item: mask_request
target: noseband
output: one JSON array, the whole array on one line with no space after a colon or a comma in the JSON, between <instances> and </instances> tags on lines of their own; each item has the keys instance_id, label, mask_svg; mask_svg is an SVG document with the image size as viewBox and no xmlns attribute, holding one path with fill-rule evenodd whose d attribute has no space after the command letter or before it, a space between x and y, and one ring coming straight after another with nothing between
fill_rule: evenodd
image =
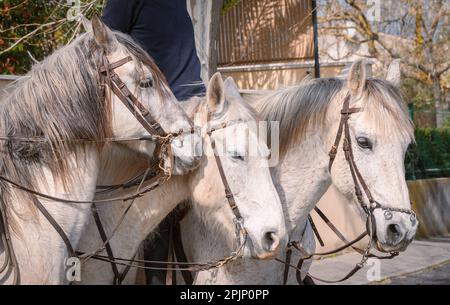
<instances>
[{"instance_id":1,"label":"noseband","mask_svg":"<svg viewBox=\"0 0 450 305\"><path fill-rule=\"evenodd\" d=\"M368 186L360 172L354 159L349 124L350 115L355 113L362 112L362 108L350 108L351 96L349 93L344 100L343 106L340 113L341 115L337 134L333 145L329 153L329 163L328 168L331 174L332 166L335 160L342 137L343 135L343 151L350 170L354 186L354 192L357 199L358 203L367 216L366 223L366 231L353 240L349 242L343 236L337 229L319 209L315 208L317 213L345 244L337 249L328 252L307 254L305 250L301 248L299 241L290 241L286 250L286 261L276 260L285 264L284 279L284 284L286 284L288 279L288 273L290 268L295 269L298 283L302 284L301 268L305 259L309 259L315 256L321 256L334 254L350 247L362 255L361 261L345 276L339 280L333 281L318 278L308 274L311 278L328 283L335 283L344 281L351 277L360 269L364 266L368 258L373 257L380 259L390 259L398 256L399 252L390 252L388 256L378 256L370 253L372 242L376 242L376 221L374 216L374 212L377 208L384 212L385 219L389 221L393 217L392 212L396 212L409 214L411 223L416 222L416 213L412 210L385 206L374 199ZM296 266L290 264L292 249L296 249L303 255ZM360 249L353 246L356 242L362 240L365 236L369 236L369 241L365 250ZM314 224L311 217L309 215L308 220L311 224L313 231L322 245L322 241ZM364 196L368 199L368 204L364 204Z\"/></svg>"}]
</instances>

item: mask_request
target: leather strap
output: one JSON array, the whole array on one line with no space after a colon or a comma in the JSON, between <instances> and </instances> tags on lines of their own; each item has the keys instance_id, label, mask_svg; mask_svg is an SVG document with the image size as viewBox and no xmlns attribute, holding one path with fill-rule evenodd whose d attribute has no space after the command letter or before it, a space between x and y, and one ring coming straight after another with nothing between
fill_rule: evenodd
<instances>
[{"instance_id":1,"label":"leather strap","mask_svg":"<svg viewBox=\"0 0 450 305\"><path fill-rule=\"evenodd\" d=\"M63 241L64 242L70 257L77 257L76 253L68 237L62 228L50 214L47 210L37 198L34 198L33 203L42 214L52 226L55 230L60 236Z\"/></svg>"},{"instance_id":2,"label":"leather strap","mask_svg":"<svg viewBox=\"0 0 450 305\"><path fill-rule=\"evenodd\" d=\"M333 145L329 153L329 170L331 171L332 166L334 162L342 135L345 123L346 123L350 114L360 112L362 108L349 108L350 101L351 97L351 95L347 95L344 101L342 110L341 111L341 116L339 125L336 137Z\"/></svg>"},{"instance_id":3,"label":"leather strap","mask_svg":"<svg viewBox=\"0 0 450 305\"><path fill-rule=\"evenodd\" d=\"M110 74L109 82L108 84L113 92L122 102L129 110L135 117L144 128L151 134L156 134L162 136L166 135L166 133L159 123L154 119L148 110L144 106L129 90L126 86L121 80L115 72L111 71Z\"/></svg>"},{"instance_id":4,"label":"leather strap","mask_svg":"<svg viewBox=\"0 0 450 305\"><path fill-rule=\"evenodd\" d=\"M232 192L225 174L221 160L216 147L215 141L212 137L212 132L216 130L212 130L208 132L208 133L210 140L211 146L213 150L215 159L219 172L222 182L224 186L225 195L228 201L229 207L230 205L231 209L235 216L237 220L242 220L242 217L235 200L234 196Z\"/></svg>"},{"instance_id":5,"label":"leather strap","mask_svg":"<svg viewBox=\"0 0 450 305\"><path fill-rule=\"evenodd\" d=\"M302 266L304 262L304 259L299 259L298 264L297 262L296 277L297 281L299 285L304 285L302 278L301 271Z\"/></svg>"},{"instance_id":6,"label":"leather strap","mask_svg":"<svg viewBox=\"0 0 450 305\"><path fill-rule=\"evenodd\" d=\"M284 266L283 283L283 285L286 285L288 280L289 272L290 268L290 264L292 256L292 250L289 246L286 251L286 263Z\"/></svg>"},{"instance_id":7,"label":"leather strap","mask_svg":"<svg viewBox=\"0 0 450 305\"><path fill-rule=\"evenodd\" d=\"M322 239L314 222L310 214L308 216L308 220L314 233L317 238L319 242L322 247L324 246L324 243Z\"/></svg>"},{"instance_id":8,"label":"leather strap","mask_svg":"<svg viewBox=\"0 0 450 305\"><path fill-rule=\"evenodd\" d=\"M180 219L174 224L173 233L173 240L174 250L175 256L178 262L188 262L184 249L181 236ZM184 281L186 285L193 285L194 280L193 275L190 271L183 269L185 270L181 270L181 273L183 277Z\"/></svg>"},{"instance_id":9,"label":"leather strap","mask_svg":"<svg viewBox=\"0 0 450 305\"><path fill-rule=\"evenodd\" d=\"M94 203L91 207L92 214L96 224L99 234L101 238L108 257L110 260L111 267L114 274L114 284L121 284L121 279L120 281L121 276L116 264L115 261L112 249L108 240L108 238L105 231L100 218L96 204Z\"/></svg>"},{"instance_id":10,"label":"leather strap","mask_svg":"<svg viewBox=\"0 0 450 305\"><path fill-rule=\"evenodd\" d=\"M105 73L114 70L131 61L132 61L132 57L130 56L128 56L111 64L108 64L107 69L105 66L101 66L99 69L100 74L101 73Z\"/></svg>"}]
</instances>

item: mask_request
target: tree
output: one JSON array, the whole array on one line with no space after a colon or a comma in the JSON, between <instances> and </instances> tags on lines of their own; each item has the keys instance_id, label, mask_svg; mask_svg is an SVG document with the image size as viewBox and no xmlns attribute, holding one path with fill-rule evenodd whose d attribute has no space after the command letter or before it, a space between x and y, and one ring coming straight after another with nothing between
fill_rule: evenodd
<instances>
[{"instance_id":1,"label":"tree","mask_svg":"<svg viewBox=\"0 0 450 305\"><path fill-rule=\"evenodd\" d=\"M450 104L446 97L450 66L450 40L449 19L450 13L448 1L443 0L400 0L394 1L366 0L341 0L337 1L327 0L320 1L319 21L321 25L321 34L337 37L351 45L365 46L367 50L366 56L374 58L385 64L399 57L404 65L402 71L406 78L406 82L411 90L411 83L415 83L423 88L427 88L433 101L433 106L437 111L450 110ZM440 116L436 116L436 122L438 126L442 125Z\"/></svg>"},{"instance_id":2,"label":"tree","mask_svg":"<svg viewBox=\"0 0 450 305\"><path fill-rule=\"evenodd\" d=\"M89 17L95 12L100 13L106 0L51 0L47 1L41 0L0 0L0 74L22 74L26 73L34 62L41 60L59 47L72 41L80 32L82 27L80 19L72 18L81 13Z\"/></svg>"}]
</instances>

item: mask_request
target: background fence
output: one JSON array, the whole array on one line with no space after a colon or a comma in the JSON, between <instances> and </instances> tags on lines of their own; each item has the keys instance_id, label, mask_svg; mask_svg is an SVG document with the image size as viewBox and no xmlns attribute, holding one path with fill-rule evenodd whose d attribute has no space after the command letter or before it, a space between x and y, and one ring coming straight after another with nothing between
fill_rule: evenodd
<instances>
[{"instance_id":1,"label":"background fence","mask_svg":"<svg viewBox=\"0 0 450 305\"><path fill-rule=\"evenodd\" d=\"M239 64L247 64L313 59L313 26L310 0L247 0L240 2L222 16L219 30L218 61L219 66L227 66Z\"/></svg>"}]
</instances>

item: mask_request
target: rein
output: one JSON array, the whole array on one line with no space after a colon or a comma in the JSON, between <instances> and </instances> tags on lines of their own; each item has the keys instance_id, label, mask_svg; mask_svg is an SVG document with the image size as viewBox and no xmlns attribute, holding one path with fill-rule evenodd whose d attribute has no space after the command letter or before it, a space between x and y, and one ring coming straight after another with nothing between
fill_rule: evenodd
<instances>
[{"instance_id":1,"label":"rein","mask_svg":"<svg viewBox=\"0 0 450 305\"><path fill-rule=\"evenodd\" d=\"M389 207L383 205L374 199L366 183L359 170L354 158L348 121L351 114L361 112L362 108L350 108L351 95L349 93L345 98L341 112L341 117L336 137L333 145L329 153L329 171L331 172L332 166L336 157L338 148L343 134L343 151L351 173L355 188L354 192L357 199L358 203L367 216L366 225L366 231L353 240L349 242L343 235L331 222L320 209L316 207L315 210L318 214L332 230L345 244L337 249L328 252L307 254L301 247L299 241L290 241L286 250L286 261L275 259L285 265L284 278L284 284L287 284L289 269L292 268L296 271L296 277L299 284L303 285L301 270L304 260L309 259L315 256L321 256L334 254L350 247L362 255L361 261L355 265L353 269L343 277L337 280L331 280L321 279L308 273L307 276L319 281L327 283L336 283L344 281L351 277L364 266L368 258L373 257L380 259L392 259L400 254L397 252L390 252L388 256L378 256L370 253L372 242L376 241L375 222L374 211L377 209L384 211L384 217L388 220L392 218L392 211L409 214L412 222L416 221L416 216L413 210ZM299 260L296 266L290 264L291 259L292 249L299 251L303 255ZM357 242L363 239L365 236L369 236L369 240L368 244L364 250L353 246ZM312 228L322 246L323 242L310 216L309 218ZM370 204L366 205L364 202L364 195Z\"/></svg>"}]
</instances>

